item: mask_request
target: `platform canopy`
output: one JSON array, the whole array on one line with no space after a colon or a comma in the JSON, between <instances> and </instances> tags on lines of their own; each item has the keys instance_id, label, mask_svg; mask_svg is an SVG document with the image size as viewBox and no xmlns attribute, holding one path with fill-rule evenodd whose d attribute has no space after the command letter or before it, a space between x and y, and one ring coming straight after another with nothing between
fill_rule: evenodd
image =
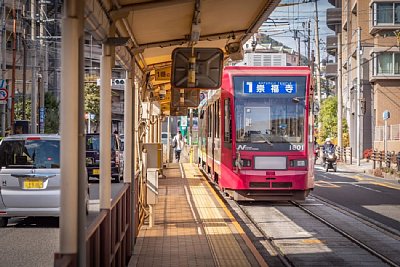
<instances>
[{"instance_id":1,"label":"platform canopy","mask_svg":"<svg viewBox=\"0 0 400 267\"><path fill-rule=\"evenodd\" d=\"M177 47L185 47L194 45L196 47L219 47L226 53L226 59L230 56L238 57L233 51L226 51L226 45L232 43L232 47L240 46L254 34L278 4L281 0L135 0L86 0L85 9L86 24L85 29L101 42L115 45L116 57L120 64L127 68L131 66L130 60L135 57L141 69L145 72L150 72L154 86L159 88L162 83L162 89L168 90L170 86L168 80L155 81L155 70L171 66L171 52Z\"/></svg>"}]
</instances>

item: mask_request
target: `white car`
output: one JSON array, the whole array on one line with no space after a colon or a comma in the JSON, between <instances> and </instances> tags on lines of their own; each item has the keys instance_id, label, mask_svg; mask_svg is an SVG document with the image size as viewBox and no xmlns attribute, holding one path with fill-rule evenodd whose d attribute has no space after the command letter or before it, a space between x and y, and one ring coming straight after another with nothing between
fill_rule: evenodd
<instances>
[{"instance_id":1,"label":"white car","mask_svg":"<svg viewBox=\"0 0 400 267\"><path fill-rule=\"evenodd\" d=\"M0 145L0 227L7 226L8 219L12 217L43 216L59 216L60 208L60 135L55 135L27 134L10 136L3 139Z\"/></svg>"}]
</instances>

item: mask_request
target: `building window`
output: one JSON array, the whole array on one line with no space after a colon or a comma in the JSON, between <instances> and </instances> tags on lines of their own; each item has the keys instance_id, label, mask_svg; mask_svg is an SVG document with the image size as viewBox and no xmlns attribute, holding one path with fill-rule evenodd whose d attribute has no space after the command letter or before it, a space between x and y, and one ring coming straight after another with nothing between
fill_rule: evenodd
<instances>
[{"instance_id":1,"label":"building window","mask_svg":"<svg viewBox=\"0 0 400 267\"><path fill-rule=\"evenodd\" d=\"M373 11L374 17L374 26L385 25L400 25L400 3L374 3L374 13Z\"/></svg>"},{"instance_id":2,"label":"building window","mask_svg":"<svg viewBox=\"0 0 400 267\"><path fill-rule=\"evenodd\" d=\"M377 75L399 75L400 73L400 53L386 52L382 53L377 53L375 57L375 63L374 74Z\"/></svg>"}]
</instances>

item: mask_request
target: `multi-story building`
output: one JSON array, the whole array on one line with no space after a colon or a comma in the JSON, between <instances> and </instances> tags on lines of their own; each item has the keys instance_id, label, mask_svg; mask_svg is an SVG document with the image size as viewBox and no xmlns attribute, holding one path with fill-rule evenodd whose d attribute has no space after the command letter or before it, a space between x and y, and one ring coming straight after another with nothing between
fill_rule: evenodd
<instances>
[{"instance_id":1,"label":"multi-story building","mask_svg":"<svg viewBox=\"0 0 400 267\"><path fill-rule=\"evenodd\" d=\"M370 68L369 75L369 81L372 85L374 98L373 100L374 108L373 112L374 122L374 148L380 150L384 150L384 127L383 112L388 111L392 114L387 121L386 137L387 139L387 150L392 151L400 151L400 48L400 1L390 1L374 0L364 7L369 9L368 15L369 28L365 30L369 33L372 39L367 41L366 44L370 44L372 40L373 47L369 51L369 64ZM359 0L358 2L364 2Z\"/></svg>"},{"instance_id":2,"label":"multi-story building","mask_svg":"<svg viewBox=\"0 0 400 267\"><path fill-rule=\"evenodd\" d=\"M372 38L368 32L369 26L368 1L342 0L342 28L341 45L342 65L342 86L344 114L349 127L350 143L353 148L357 148L357 138L360 142L360 153L373 147L372 141L373 131L373 95L372 86L369 82L369 73L370 65L369 65L371 45L367 45ZM360 41L362 45L362 51L358 52L358 29L361 28L360 37ZM359 53L359 62L356 54ZM356 123L359 119L359 124Z\"/></svg>"},{"instance_id":3,"label":"multi-story building","mask_svg":"<svg viewBox=\"0 0 400 267\"><path fill-rule=\"evenodd\" d=\"M59 100L60 94L61 70L61 19L62 13L61 11L63 0L43 1L33 0L29 1L13 0L0 1L0 45L1 49L0 58L0 80L6 80L9 91L15 82L15 102L21 101L23 94L29 99L32 95L32 84L36 86L37 98L39 100L39 85L46 92L52 92ZM85 74L96 77L100 76L101 43L93 39L91 35L87 33L84 46L85 64ZM123 131L123 105L124 85L120 83L112 83L112 107L113 130ZM0 105L0 129L4 130L10 126L11 104L8 104L5 112L1 109L7 105ZM112 78L124 81L125 71L117 66L113 71ZM13 60L14 38L13 16L15 10L16 21L15 34L15 64ZM32 38L32 21L36 30L35 38ZM32 18L31 6L34 7L35 16ZM12 72L15 68L15 81L12 80ZM37 124L39 121L39 112L37 112Z\"/></svg>"},{"instance_id":4,"label":"multi-story building","mask_svg":"<svg viewBox=\"0 0 400 267\"><path fill-rule=\"evenodd\" d=\"M383 150L384 129L383 111L388 110L392 114L388 121L387 138L388 150L400 151L400 104L400 87L399 83L400 77L400 57L398 32L400 28L400 1L374 0L370 1L358 0L328 0L335 8L327 9L327 25L336 32L337 36L328 36L327 41L328 52L336 56L340 56L338 71L334 72L334 65L330 71L333 77L340 79L341 88L343 93L343 113L349 127L350 143L351 147L355 148L357 144L356 140L360 137L360 152L370 148ZM360 50L358 46L358 29L360 29ZM360 120L360 126L357 128L357 116ZM357 61L357 54L361 56Z\"/></svg>"},{"instance_id":5,"label":"multi-story building","mask_svg":"<svg viewBox=\"0 0 400 267\"><path fill-rule=\"evenodd\" d=\"M298 66L298 54L294 50L294 49L282 46L274 46L270 43L257 43L253 40L249 39L244 45L244 59L240 62L236 62L235 65L254 66Z\"/></svg>"}]
</instances>

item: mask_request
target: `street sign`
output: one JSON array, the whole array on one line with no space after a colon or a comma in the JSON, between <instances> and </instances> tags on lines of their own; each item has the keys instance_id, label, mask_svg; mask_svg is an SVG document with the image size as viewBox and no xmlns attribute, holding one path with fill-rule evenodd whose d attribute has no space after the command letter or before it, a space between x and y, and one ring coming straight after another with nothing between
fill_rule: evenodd
<instances>
[{"instance_id":1,"label":"street sign","mask_svg":"<svg viewBox=\"0 0 400 267\"><path fill-rule=\"evenodd\" d=\"M390 117L390 112L387 110L386 109L383 113L383 120L388 120Z\"/></svg>"},{"instance_id":2,"label":"street sign","mask_svg":"<svg viewBox=\"0 0 400 267\"><path fill-rule=\"evenodd\" d=\"M8 92L6 88L0 88L0 100L7 100L8 96Z\"/></svg>"}]
</instances>

